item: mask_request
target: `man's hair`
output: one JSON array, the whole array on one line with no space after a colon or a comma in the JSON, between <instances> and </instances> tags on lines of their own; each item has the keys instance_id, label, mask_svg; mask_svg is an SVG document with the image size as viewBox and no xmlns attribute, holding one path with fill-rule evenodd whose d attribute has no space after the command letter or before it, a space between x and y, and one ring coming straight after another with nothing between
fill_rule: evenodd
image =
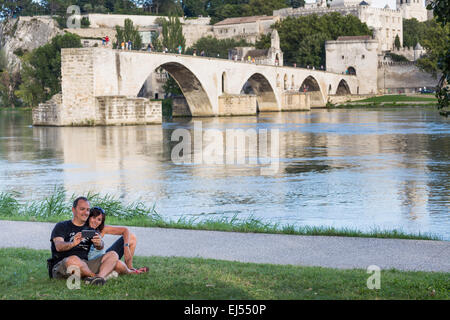
<instances>
[{"instance_id":1,"label":"man's hair","mask_svg":"<svg viewBox=\"0 0 450 320\"><path fill-rule=\"evenodd\" d=\"M81 196L81 197L76 198L73 203L73 208L76 208L77 206L79 201L82 200L88 202L90 201L85 197Z\"/></svg>"}]
</instances>

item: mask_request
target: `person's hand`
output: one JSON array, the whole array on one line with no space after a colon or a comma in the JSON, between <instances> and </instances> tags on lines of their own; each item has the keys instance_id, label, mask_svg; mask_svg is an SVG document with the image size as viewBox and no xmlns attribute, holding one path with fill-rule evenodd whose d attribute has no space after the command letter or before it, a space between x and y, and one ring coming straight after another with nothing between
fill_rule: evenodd
<instances>
[{"instance_id":1,"label":"person's hand","mask_svg":"<svg viewBox=\"0 0 450 320\"><path fill-rule=\"evenodd\" d=\"M82 233L80 232L76 234L75 233L74 239L73 237L72 243L74 247L78 245L82 240Z\"/></svg>"},{"instance_id":2,"label":"person's hand","mask_svg":"<svg viewBox=\"0 0 450 320\"><path fill-rule=\"evenodd\" d=\"M92 241L95 247L97 248L102 246L102 241L101 237L97 234L92 238Z\"/></svg>"}]
</instances>

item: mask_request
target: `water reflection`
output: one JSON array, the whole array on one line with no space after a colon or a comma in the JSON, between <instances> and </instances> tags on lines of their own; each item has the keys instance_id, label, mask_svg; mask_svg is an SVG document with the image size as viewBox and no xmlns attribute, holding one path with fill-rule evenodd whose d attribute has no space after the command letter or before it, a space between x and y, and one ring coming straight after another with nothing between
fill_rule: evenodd
<instances>
[{"instance_id":1,"label":"water reflection","mask_svg":"<svg viewBox=\"0 0 450 320\"><path fill-rule=\"evenodd\" d=\"M172 133L179 128L185 128L194 135L194 123L189 119L177 119L159 126L140 126L77 128L31 127L30 113L16 112L0 112L0 190L21 191L23 199L40 198L52 191L55 185L64 187L71 193L84 194L89 190L116 195L129 202L139 199L151 204L155 202L157 211L167 217L194 216L201 217L238 215L242 217L252 215L275 222L305 225L328 225L338 227L352 227L365 230L375 227L390 229L397 228L413 232L433 232L450 240L450 181L449 176L450 134L449 123L432 109L409 108L402 110L316 110L311 112L265 113L255 117L213 118L194 119L202 121L203 130L215 129L221 132L231 129L279 129L280 164L276 175L261 176L261 166L249 164L242 165L230 164L215 165L197 164L175 165L171 160L171 153L177 142L171 141Z\"/></svg>"}]
</instances>

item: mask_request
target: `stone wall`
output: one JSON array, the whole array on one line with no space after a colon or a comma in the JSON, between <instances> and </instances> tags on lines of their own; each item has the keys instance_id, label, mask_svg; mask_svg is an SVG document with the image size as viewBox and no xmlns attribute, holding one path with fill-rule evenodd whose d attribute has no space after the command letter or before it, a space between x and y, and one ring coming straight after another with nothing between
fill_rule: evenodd
<instances>
[{"instance_id":1,"label":"stone wall","mask_svg":"<svg viewBox=\"0 0 450 320\"><path fill-rule=\"evenodd\" d=\"M89 18L91 28L113 28L118 25L123 27L125 19L131 19L134 26L143 27L147 27L156 24L158 18L168 18L163 16L143 15L132 15L110 14L87 14L88 20ZM207 25L211 22L209 17L202 17L200 18L192 19L188 19L180 18L181 23L185 24L194 25Z\"/></svg>"},{"instance_id":2,"label":"stone wall","mask_svg":"<svg viewBox=\"0 0 450 320\"><path fill-rule=\"evenodd\" d=\"M310 93L301 93L297 91L287 91L282 94L281 109L283 111L293 111L310 110L311 108L311 100Z\"/></svg>"},{"instance_id":3,"label":"stone wall","mask_svg":"<svg viewBox=\"0 0 450 320\"><path fill-rule=\"evenodd\" d=\"M378 68L378 74L377 81L380 94L381 93L405 93L418 92L419 88L428 87L436 87L438 83L439 77L435 78L430 74L422 71L412 62L406 63L379 63Z\"/></svg>"},{"instance_id":4,"label":"stone wall","mask_svg":"<svg viewBox=\"0 0 450 320\"><path fill-rule=\"evenodd\" d=\"M257 111L257 104L256 95L248 95L226 94L222 94L219 98L219 109L218 116L229 116L252 115L256 115Z\"/></svg>"},{"instance_id":5,"label":"stone wall","mask_svg":"<svg viewBox=\"0 0 450 320\"><path fill-rule=\"evenodd\" d=\"M97 97L95 106L96 114L95 125L126 125L149 124L158 124L162 123L162 106L161 101L151 101L145 98L118 96L103 96Z\"/></svg>"},{"instance_id":6,"label":"stone wall","mask_svg":"<svg viewBox=\"0 0 450 320\"><path fill-rule=\"evenodd\" d=\"M376 79L378 59L377 48L377 40L344 40L340 41L326 41L325 47L326 53L326 71L345 74L351 66L356 72L356 76L358 80L359 88L356 92L351 91L354 94L373 94L377 93L377 83ZM330 92L336 92L336 86Z\"/></svg>"},{"instance_id":7,"label":"stone wall","mask_svg":"<svg viewBox=\"0 0 450 320\"><path fill-rule=\"evenodd\" d=\"M61 56L62 94L63 92L61 119L61 125L85 125L94 122L96 117L95 113L94 80L94 58L93 51L89 48L81 49L61 49Z\"/></svg>"},{"instance_id":8,"label":"stone wall","mask_svg":"<svg viewBox=\"0 0 450 320\"><path fill-rule=\"evenodd\" d=\"M188 117L192 116L189 106L184 96L179 96L177 97L173 97L172 100L172 116L175 117Z\"/></svg>"},{"instance_id":9,"label":"stone wall","mask_svg":"<svg viewBox=\"0 0 450 320\"><path fill-rule=\"evenodd\" d=\"M33 125L59 126L61 121L62 94L56 94L48 101L44 103L40 103L37 107L32 109L32 121Z\"/></svg>"}]
</instances>

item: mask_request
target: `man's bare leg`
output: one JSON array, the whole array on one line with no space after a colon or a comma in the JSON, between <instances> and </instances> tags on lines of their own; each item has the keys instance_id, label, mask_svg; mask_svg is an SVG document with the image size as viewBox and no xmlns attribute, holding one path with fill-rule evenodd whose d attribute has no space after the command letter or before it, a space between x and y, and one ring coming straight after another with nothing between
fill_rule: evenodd
<instances>
[{"instance_id":1,"label":"man's bare leg","mask_svg":"<svg viewBox=\"0 0 450 320\"><path fill-rule=\"evenodd\" d=\"M88 265L77 256L71 256L67 258L65 262L66 266L66 271L69 267L73 266L78 267L80 270L80 275L82 278L87 277L91 277L95 276L95 272L94 274L89 268Z\"/></svg>"}]
</instances>

